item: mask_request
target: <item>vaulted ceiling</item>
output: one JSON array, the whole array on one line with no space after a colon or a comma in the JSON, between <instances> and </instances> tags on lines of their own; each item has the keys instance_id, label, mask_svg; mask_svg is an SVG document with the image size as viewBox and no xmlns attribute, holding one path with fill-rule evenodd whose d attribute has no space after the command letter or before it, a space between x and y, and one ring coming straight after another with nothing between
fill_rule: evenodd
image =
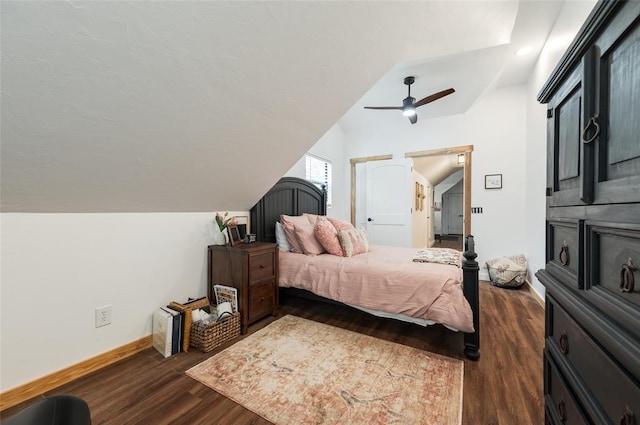
<instances>
[{"instance_id":1,"label":"vaulted ceiling","mask_svg":"<svg viewBox=\"0 0 640 425\"><path fill-rule=\"evenodd\" d=\"M3 211L48 212L145 212L247 210L338 120L346 132L388 117L360 115L363 103L399 101L405 96L404 74L416 74L415 98L455 85L458 96L443 100L432 116L462 112L491 86L524 82L529 68L511 61L512 53L526 33L537 28L540 47L553 24L560 2L477 1L381 2L264 2L180 1L152 2L80 1L2 2L1 199Z\"/></svg>"}]
</instances>

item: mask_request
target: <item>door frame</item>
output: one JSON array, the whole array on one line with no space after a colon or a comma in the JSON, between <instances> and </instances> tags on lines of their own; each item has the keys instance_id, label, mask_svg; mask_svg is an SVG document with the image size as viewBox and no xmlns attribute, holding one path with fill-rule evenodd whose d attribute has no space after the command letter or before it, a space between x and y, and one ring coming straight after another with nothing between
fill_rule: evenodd
<instances>
[{"instance_id":1,"label":"door frame","mask_svg":"<svg viewBox=\"0 0 640 425\"><path fill-rule=\"evenodd\" d=\"M405 153L405 158L411 158L429 156L439 156L453 154L464 154L464 175L463 212L464 216L463 219L464 235L468 235L471 234L471 182L472 160L473 145L465 145L463 146L458 146L438 149L412 152ZM352 209L353 207L354 197L352 199Z\"/></svg>"},{"instance_id":2,"label":"door frame","mask_svg":"<svg viewBox=\"0 0 640 425\"><path fill-rule=\"evenodd\" d=\"M464 224L463 222L465 236L471 234L471 181L472 159L473 145L459 146L429 150L410 152L405 153L405 158L410 158L426 156L436 156L452 154L464 154L464 194L463 198L464 202ZM356 164L372 161L394 159L392 154L381 155L355 158L350 159L351 188L350 189L350 213L351 223L356 226Z\"/></svg>"},{"instance_id":3,"label":"door frame","mask_svg":"<svg viewBox=\"0 0 640 425\"><path fill-rule=\"evenodd\" d=\"M392 154L387 154L385 155L373 156L354 158L350 158L350 170L351 178L350 185L351 183L350 194L350 217L352 225L356 226L356 164L360 163L364 163L374 161L394 159Z\"/></svg>"}]
</instances>

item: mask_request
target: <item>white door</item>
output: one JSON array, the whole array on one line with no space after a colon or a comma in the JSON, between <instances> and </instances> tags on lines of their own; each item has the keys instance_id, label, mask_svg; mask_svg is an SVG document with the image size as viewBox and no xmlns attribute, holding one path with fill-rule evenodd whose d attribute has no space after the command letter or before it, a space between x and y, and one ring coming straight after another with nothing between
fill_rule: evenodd
<instances>
[{"instance_id":1,"label":"white door","mask_svg":"<svg viewBox=\"0 0 640 425\"><path fill-rule=\"evenodd\" d=\"M412 243L412 228L411 224L412 218L412 159L374 161L367 163L366 180L366 209L367 231L369 240L371 244L402 246L410 247Z\"/></svg>"},{"instance_id":2,"label":"white door","mask_svg":"<svg viewBox=\"0 0 640 425\"><path fill-rule=\"evenodd\" d=\"M447 194L443 196L443 208L446 208L447 220L447 227L446 234L462 234L463 222L463 198L462 194Z\"/></svg>"}]
</instances>

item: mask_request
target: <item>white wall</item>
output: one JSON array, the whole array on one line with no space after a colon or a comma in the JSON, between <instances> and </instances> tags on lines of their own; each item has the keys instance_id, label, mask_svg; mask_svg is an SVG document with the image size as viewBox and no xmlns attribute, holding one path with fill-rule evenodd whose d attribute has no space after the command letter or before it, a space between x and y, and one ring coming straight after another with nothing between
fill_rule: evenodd
<instances>
[{"instance_id":1,"label":"white wall","mask_svg":"<svg viewBox=\"0 0 640 425\"><path fill-rule=\"evenodd\" d=\"M151 334L151 317L153 310L174 300L185 301L190 297L206 296L207 248L213 241L213 236L218 230L213 221L215 213L28 214L20 213L3 213L0 217L2 229L1 312L0 391L5 391ZM105 305L112 305L112 324L101 328L94 327L94 308ZM248 215L240 212L232 215Z\"/></svg>"},{"instance_id":2,"label":"white wall","mask_svg":"<svg viewBox=\"0 0 640 425\"><path fill-rule=\"evenodd\" d=\"M526 195L525 201L527 253L530 273L529 278L535 291L544 299L544 286L535 278L534 273L545 266L545 196L546 180L544 176L546 168L546 106L536 102L537 95L582 24L596 3L592 0L572 2L565 2L553 29L530 77L527 86L527 106L526 183L525 187Z\"/></svg>"},{"instance_id":3,"label":"white wall","mask_svg":"<svg viewBox=\"0 0 640 425\"><path fill-rule=\"evenodd\" d=\"M327 215L333 217L344 220L350 220L350 176L348 173L348 169L345 165L344 146L344 136L341 129L338 125L333 125L317 143L307 151L309 153L332 162L333 183L332 206L327 209ZM284 176L305 178L305 159L304 155Z\"/></svg>"},{"instance_id":4,"label":"white wall","mask_svg":"<svg viewBox=\"0 0 640 425\"><path fill-rule=\"evenodd\" d=\"M408 152L464 145L473 145L472 164L472 206L483 206L484 214L475 214L471 217L472 231L475 237L479 264L483 267L486 260L505 255L525 253L527 248L525 237L525 178L526 158L525 153L526 131L526 87L522 85L490 91L480 99L465 114L436 119L422 119L415 125L408 124L391 128L378 128L345 133L345 157L349 158L392 153L395 158L401 158ZM484 174L503 174L503 190L484 190ZM481 271L481 278L489 278L485 269Z\"/></svg>"}]
</instances>

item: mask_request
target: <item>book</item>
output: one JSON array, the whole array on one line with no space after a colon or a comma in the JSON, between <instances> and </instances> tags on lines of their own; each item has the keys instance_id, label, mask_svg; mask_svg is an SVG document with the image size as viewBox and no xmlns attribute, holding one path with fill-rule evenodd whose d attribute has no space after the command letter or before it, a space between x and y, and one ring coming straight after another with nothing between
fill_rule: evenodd
<instances>
[{"instance_id":1,"label":"book","mask_svg":"<svg viewBox=\"0 0 640 425\"><path fill-rule=\"evenodd\" d=\"M172 347L171 354L173 355L178 353L182 351L182 333L183 335L182 326L182 313L176 310L169 307L161 308L171 314L173 318L172 331Z\"/></svg>"},{"instance_id":2,"label":"book","mask_svg":"<svg viewBox=\"0 0 640 425\"><path fill-rule=\"evenodd\" d=\"M182 351L187 352L189 351L192 319L192 313L193 309L202 308L208 306L209 303L207 297L203 297L196 299L191 299L183 304L173 301L167 306L167 307L180 312L182 319Z\"/></svg>"},{"instance_id":3,"label":"book","mask_svg":"<svg viewBox=\"0 0 640 425\"><path fill-rule=\"evenodd\" d=\"M168 307L176 310L182 313L182 319L183 317L182 326L183 331L182 346L182 351L187 352L189 351L190 335L191 331L192 315L192 308L172 301Z\"/></svg>"},{"instance_id":4,"label":"book","mask_svg":"<svg viewBox=\"0 0 640 425\"><path fill-rule=\"evenodd\" d=\"M219 305L224 302L230 302L232 306L233 312L238 312L238 302L237 289L233 287L221 285L214 285L214 292L216 299L216 304Z\"/></svg>"},{"instance_id":5,"label":"book","mask_svg":"<svg viewBox=\"0 0 640 425\"><path fill-rule=\"evenodd\" d=\"M153 342L153 347L165 357L170 357L172 349L173 317L170 313L159 307L153 314L152 330L153 334L152 340Z\"/></svg>"}]
</instances>

